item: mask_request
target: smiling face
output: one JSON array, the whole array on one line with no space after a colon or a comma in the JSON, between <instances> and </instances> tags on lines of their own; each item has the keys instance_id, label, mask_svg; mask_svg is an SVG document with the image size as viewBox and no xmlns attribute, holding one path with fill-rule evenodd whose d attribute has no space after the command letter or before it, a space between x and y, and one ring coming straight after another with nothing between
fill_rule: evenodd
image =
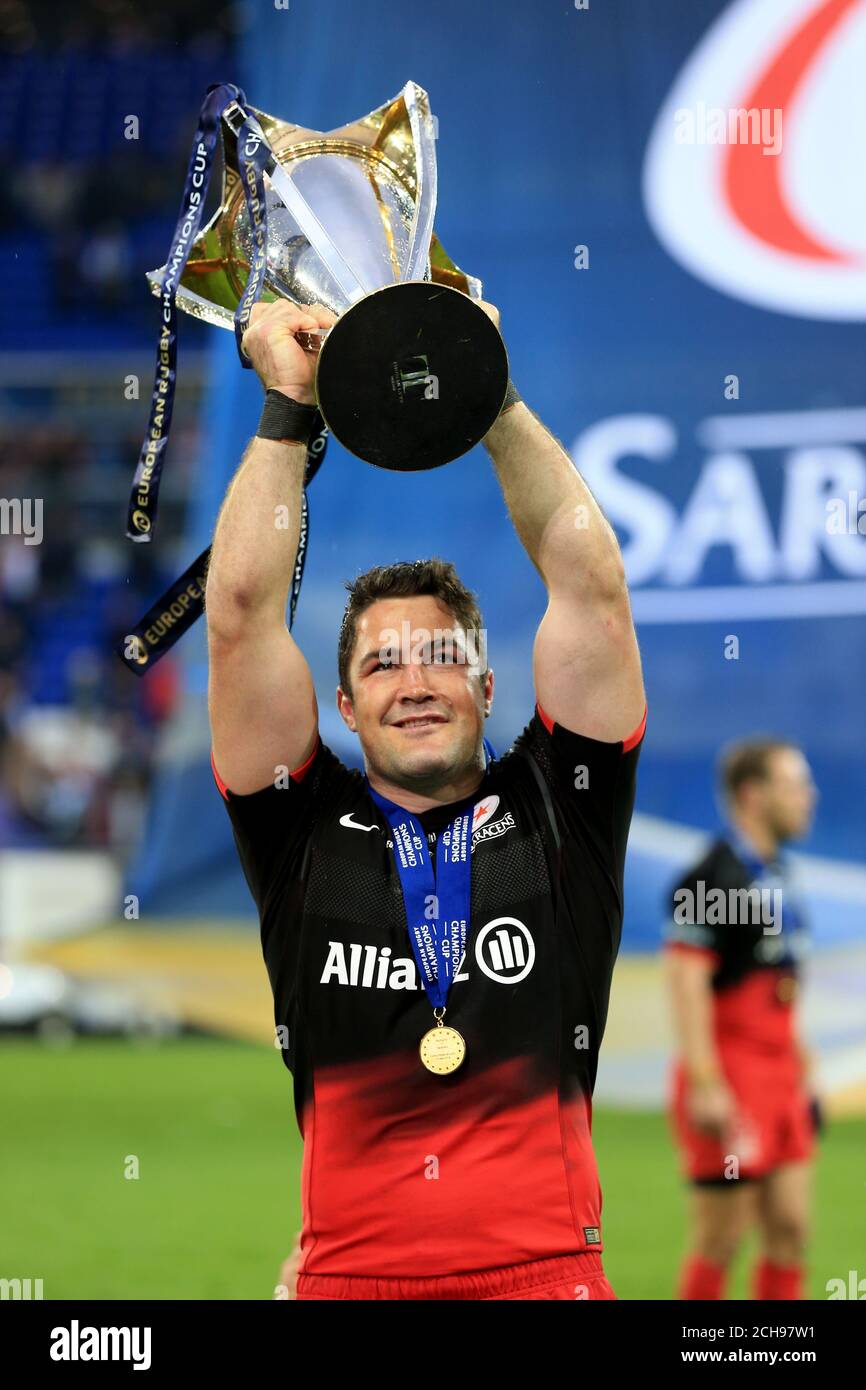
<instances>
[{"instance_id":1,"label":"smiling face","mask_svg":"<svg viewBox=\"0 0 866 1390\"><path fill-rule=\"evenodd\" d=\"M460 632L449 609L431 594L377 600L360 614L350 664L351 695L338 686L337 705L348 728L358 734L368 772L393 785L425 793L454 787L484 765L482 746L485 717L492 704L493 671L481 678L487 662L479 634Z\"/></svg>"}]
</instances>

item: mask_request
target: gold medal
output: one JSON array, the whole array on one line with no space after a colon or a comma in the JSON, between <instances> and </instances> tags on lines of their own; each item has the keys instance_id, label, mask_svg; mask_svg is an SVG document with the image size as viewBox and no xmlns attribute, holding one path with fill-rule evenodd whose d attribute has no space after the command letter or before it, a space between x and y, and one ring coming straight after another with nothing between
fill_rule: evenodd
<instances>
[{"instance_id":1,"label":"gold medal","mask_svg":"<svg viewBox=\"0 0 866 1390\"><path fill-rule=\"evenodd\" d=\"M427 1070L435 1074L442 1075L454 1072L463 1062L466 1052L466 1044L460 1033L455 1029L442 1023L441 1018L437 1018L437 1025L431 1029L422 1037L419 1048L420 1057Z\"/></svg>"}]
</instances>

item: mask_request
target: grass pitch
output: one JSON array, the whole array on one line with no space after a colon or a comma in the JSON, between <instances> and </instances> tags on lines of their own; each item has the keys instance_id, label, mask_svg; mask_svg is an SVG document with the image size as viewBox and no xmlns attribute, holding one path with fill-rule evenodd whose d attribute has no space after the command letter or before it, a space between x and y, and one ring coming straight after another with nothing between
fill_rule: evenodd
<instances>
[{"instance_id":1,"label":"grass pitch","mask_svg":"<svg viewBox=\"0 0 866 1390\"><path fill-rule=\"evenodd\" d=\"M28 1040L0 1042L0 1278L43 1278L45 1299L269 1299L299 1224L300 1139L293 1114L291 1079L276 1053L256 1045L187 1038L158 1045L84 1040L60 1051ZM671 1299L685 1231L683 1193L664 1116L596 1107L593 1128L604 1198L605 1269L619 1299ZM825 1282L863 1268L866 1119L836 1120L822 1142L816 1185L815 1227L809 1263L809 1297L826 1298ZM729 1295L745 1297L750 1250L742 1252Z\"/></svg>"}]
</instances>

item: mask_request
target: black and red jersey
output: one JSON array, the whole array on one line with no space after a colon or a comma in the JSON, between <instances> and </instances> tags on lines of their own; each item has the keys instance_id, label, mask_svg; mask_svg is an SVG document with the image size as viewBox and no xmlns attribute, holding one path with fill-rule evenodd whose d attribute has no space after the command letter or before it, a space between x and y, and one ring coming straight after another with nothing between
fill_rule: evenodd
<instances>
[{"instance_id":1,"label":"black and red jersey","mask_svg":"<svg viewBox=\"0 0 866 1390\"><path fill-rule=\"evenodd\" d=\"M623 915L623 867L643 725L626 742L604 743L566 731L538 709L506 755L490 764L473 796L419 816L431 845L459 811L474 804L471 861L471 920L466 952L450 990L446 1019L466 1039L467 1059L451 1076L433 1076L420 1061L418 1047L434 1018L413 958L389 825L368 794L362 772L347 768L322 742L288 783L241 796L220 785L249 887L259 910L264 955L274 995L276 1024L287 1030L283 1058L293 1075L296 1111L304 1140L302 1272L419 1277L452 1274L601 1249L601 1196L591 1141L591 1100Z\"/></svg>"},{"instance_id":2,"label":"black and red jersey","mask_svg":"<svg viewBox=\"0 0 866 1390\"><path fill-rule=\"evenodd\" d=\"M668 948L703 952L712 965L713 1019L716 1044L721 1048L742 1047L768 1056L791 1053L795 1048L794 1006L800 969L808 948L808 934L801 893L788 857L781 853L771 862L762 862L738 835L716 840L701 860L682 877L671 892L670 915L665 934Z\"/></svg>"}]
</instances>

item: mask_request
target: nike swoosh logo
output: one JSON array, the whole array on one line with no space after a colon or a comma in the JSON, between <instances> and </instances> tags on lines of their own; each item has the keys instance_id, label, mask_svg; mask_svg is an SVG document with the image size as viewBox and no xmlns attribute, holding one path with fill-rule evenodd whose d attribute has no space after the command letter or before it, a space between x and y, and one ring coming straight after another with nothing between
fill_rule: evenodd
<instances>
[{"instance_id":1,"label":"nike swoosh logo","mask_svg":"<svg viewBox=\"0 0 866 1390\"><path fill-rule=\"evenodd\" d=\"M356 828L365 831L370 831L379 829L378 825L363 825L353 820L351 812L340 817L339 823L348 828Z\"/></svg>"}]
</instances>

